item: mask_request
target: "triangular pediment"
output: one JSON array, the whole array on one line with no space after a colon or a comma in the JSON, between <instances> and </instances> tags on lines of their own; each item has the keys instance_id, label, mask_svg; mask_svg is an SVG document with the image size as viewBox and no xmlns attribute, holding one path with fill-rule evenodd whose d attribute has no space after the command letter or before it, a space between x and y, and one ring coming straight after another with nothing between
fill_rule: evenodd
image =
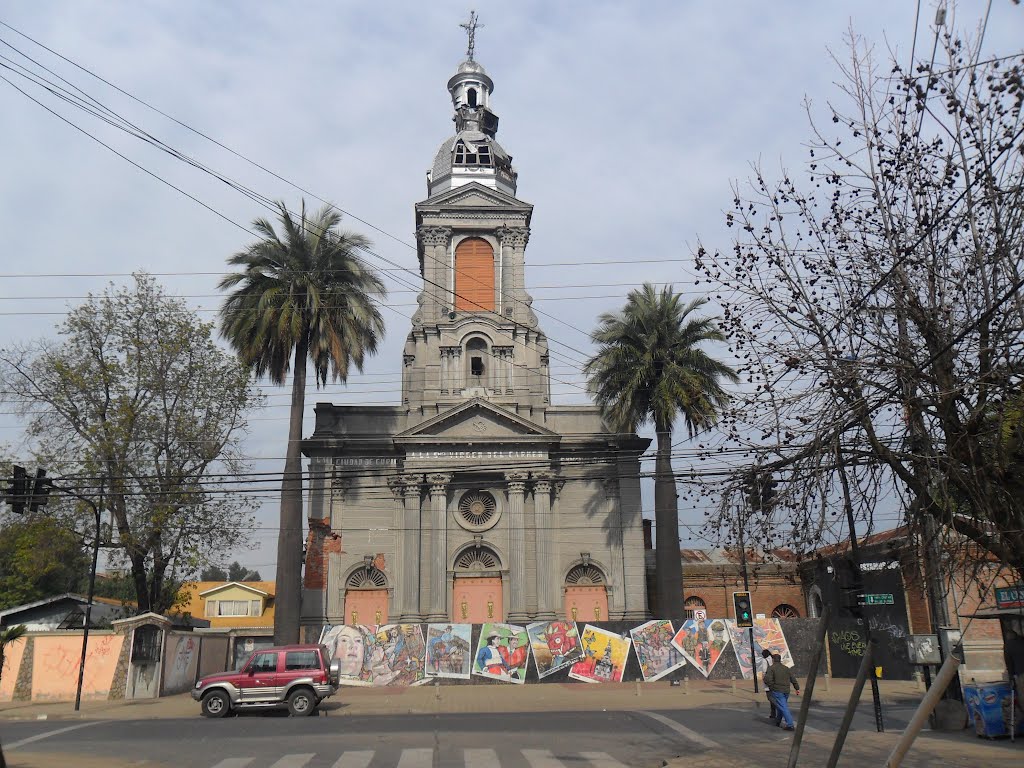
<instances>
[{"instance_id":1,"label":"triangular pediment","mask_svg":"<svg viewBox=\"0 0 1024 768\"><path fill-rule=\"evenodd\" d=\"M419 211L436 208L462 208L471 209L501 207L507 209L517 209L527 213L532 211L533 206L518 199L511 195L483 185L477 182L471 183L445 190L417 204L415 208Z\"/></svg>"},{"instance_id":2,"label":"triangular pediment","mask_svg":"<svg viewBox=\"0 0 1024 768\"><path fill-rule=\"evenodd\" d=\"M537 440L548 442L560 440L559 435L501 407L478 398L474 399L444 412L395 436L397 442L436 439L466 441Z\"/></svg>"}]
</instances>

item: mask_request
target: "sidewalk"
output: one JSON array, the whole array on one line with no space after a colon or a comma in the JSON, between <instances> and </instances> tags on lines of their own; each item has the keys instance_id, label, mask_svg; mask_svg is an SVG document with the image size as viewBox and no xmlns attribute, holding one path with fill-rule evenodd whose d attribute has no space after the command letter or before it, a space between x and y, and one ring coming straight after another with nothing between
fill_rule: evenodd
<instances>
[{"instance_id":1,"label":"sidewalk","mask_svg":"<svg viewBox=\"0 0 1024 768\"><path fill-rule=\"evenodd\" d=\"M524 685L427 685L404 688L373 688L343 687L320 707L329 716L498 712L575 711L591 710L684 709L743 702L766 704L764 693L754 694L751 681L737 681L735 693L730 682L691 681L689 685L674 686L661 681L652 683L586 684L555 683ZM86 719L155 719L200 717L199 705L188 693L158 699L127 701L83 701L79 712L74 711L72 702L0 702L0 719L42 719L63 720ZM882 702L917 701L921 695L913 682L881 681ZM831 681L829 691L820 681L814 695L815 702L845 702L849 697L852 680ZM865 693L864 702L870 702L870 696Z\"/></svg>"}]
</instances>

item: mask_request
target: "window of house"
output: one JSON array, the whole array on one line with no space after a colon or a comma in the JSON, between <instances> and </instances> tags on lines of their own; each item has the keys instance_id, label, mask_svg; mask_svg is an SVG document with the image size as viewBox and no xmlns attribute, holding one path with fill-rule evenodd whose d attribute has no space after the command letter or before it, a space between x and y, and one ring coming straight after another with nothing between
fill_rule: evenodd
<instances>
[{"instance_id":1,"label":"window of house","mask_svg":"<svg viewBox=\"0 0 1024 768\"><path fill-rule=\"evenodd\" d=\"M217 602L217 616L228 617L250 616L250 601L246 600L222 600Z\"/></svg>"},{"instance_id":2,"label":"window of house","mask_svg":"<svg viewBox=\"0 0 1024 768\"><path fill-rule=\"evenodd\" d=\"M262 612L261 609L261 600L251 600L250 616L260 616Z\"/></svg>"},{"instance_id":3,"label":"window of house","mask_svg":"<svg viewBox=\"0 0 1024 768\"><path fill-rule=\"evenodd\" d=\"M293 652L287 652L285 658L285 671L294 670L317 669L320 667L318 655L316 651L295 651Z\"/></svg>"},{"instance_id":4,"label":"window of house","mask_svg":"<svg viewBox=\"0 0 1024 768\"><path fill-rule=\"evenodd\" d=\"M274 652L258 653L253 659L249 667L249 670L256 673L273 672L277 672L278 654L275 650Z\"/></svg>"}]
</instances>

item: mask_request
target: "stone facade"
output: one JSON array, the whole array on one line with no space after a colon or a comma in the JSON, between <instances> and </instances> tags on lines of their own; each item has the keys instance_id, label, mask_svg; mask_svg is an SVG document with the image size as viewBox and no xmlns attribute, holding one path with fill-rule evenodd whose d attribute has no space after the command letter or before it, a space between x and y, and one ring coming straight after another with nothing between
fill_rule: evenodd
<instances>
[{"instance_id":1,"label":"stone facade","mask_svg":"<svg viewBox=\"0 0 1024 768\"><path fill-rule=\"evenodd\" d=\"M402 401L394 406L339 406L317 403L314 433L302 443L310 462L310 574L304 585L303 623L309 626L326 623L379 624L388 621L524 621L558 617L595 621L644 619L647 615L638 459L650 442L635 435L611 434L593 406L558 406L551 403L548 343L525 287L525 258L533 207L515 197L517 177L508 154L496 141L497 118L489 108L493 83L477 62L467 60L449 82L458 133L442 144L428 177L427 198L415 206L419 262L424 283L403 352Z\"/></svg>"}]
</instances>

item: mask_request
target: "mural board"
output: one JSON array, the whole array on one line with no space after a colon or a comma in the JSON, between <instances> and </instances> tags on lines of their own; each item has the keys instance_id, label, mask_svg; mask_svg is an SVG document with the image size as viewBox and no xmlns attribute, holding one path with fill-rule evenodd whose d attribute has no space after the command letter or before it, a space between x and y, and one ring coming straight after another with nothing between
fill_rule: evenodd
<instances>
[{"instance_id":1,"label":"mural board","mask_svg":"<svg viewBox=\"0 0 1024 768\"><path fill-rule=\"evenodd\" d=\"M426 652L426 665L425 672L427 677L466 679L470 679L473 659L471 635L472 624L429 624L427 629Z\"/></svg>"},{"instance_id":2,"label":"mural board","mask_svg":"<svg viewBox=\"0 0 1024 768\"><path fill-rule=\"evenodd\" d=\"M389 624L380 626L372 636L372 644L368 647L367 664L370 684L377 687L392 685L404 686L421 684L425 679L425 660L426 648L420 624Z\"/></svg>"},{"instance_id":3,"label":"mural board","mask_svg":"<svg viewBox=\"0 0 1024 768\"><path fill-rule=\"evenodd\" d=\"M689 663L706 678L708 678L732 637L724 619L689 619L684 621L679 630L672 639L672 645L679 650Z\"/></svg>"},{"instance_id":4,"label":"mural board","mask_svg":"<svg viewBox=\"0 0 1024 768\"><path fill-rule=\"evenodd\" d=\"M199 656L200 637L192 634L177 634L171 633L167 638L164 661L163 694L177 693L189 691L195 683Z\"/></svg>"},{"instance_id":5,"label":"mural board","mask_svg":"<svg viewBox=\"0 0 1024 768\"><path fill-rule=\"evenodd\" d=\"M785 666L794 667L794 662L778 619L766 618L755 618L753 627L754 645L754 652L759 680L767 669L767 662L761 655L762 649L766 648L780 655ZM749 636L746 628L737 627L735 620L726 619L737 661L744 679L753 679L753 672L751 665Z\"/></svg>"},{"instance_id":6,"label":"mural board","mask_svg":"<svg viewBox=\"0 0 1024 768\"><path fill-rule=\"evenodd\" d=\"M640 666L642 675L645 682L655 681L685 665L686 661L681 653L673 646L674 628L670 620L652 620L629 631Z\"/></svg>"},{"instance_id":7,"label":"mural board","mask_svg":"<svg viewBox=\"0 0 1024 768\"><path fill-rule=\"evenodd\" d=\"M583 658L571 666L569 677L585 682L621 682L631 643L631 639L588 624L581 635Z\"/></svg>"},{"instance_id":8,"label":"mural board","mask_svg":"<svg viewBox=\"0 0 1024 768\"><path fill-rule=\"evenodd\" d=\"M558 620L547 622L537 622L527 625L531 651L538 674L538 678L543 678L569 666L582 659L583 655L578 629L574 622Z\"/></svg>"},{"instance_id":9,"label":"mural board","mask_svg":"<svg viewBox=\"0 0 1024 768\"><path fill-rule=\"evenodd\" d=\"M494 679L521 684L525 682L526 671L528 659L528 635L525 627L501 623L484 623L482 627L473 666L473 674Z\"/></svg>"},{"instance_id":10,"label":"mural board","mask_svg":"<svg viewBox=\"0 0 1024 768\"><path fill-rule=\"evenodd\" d=\"M368 660L370 652L374 645L374 630L364 625L327 625L321 633L320 643L326 646L332 659L337 659L340 663L340 684L352 686L371 686Z\"/></svg>"}]
</instances>

